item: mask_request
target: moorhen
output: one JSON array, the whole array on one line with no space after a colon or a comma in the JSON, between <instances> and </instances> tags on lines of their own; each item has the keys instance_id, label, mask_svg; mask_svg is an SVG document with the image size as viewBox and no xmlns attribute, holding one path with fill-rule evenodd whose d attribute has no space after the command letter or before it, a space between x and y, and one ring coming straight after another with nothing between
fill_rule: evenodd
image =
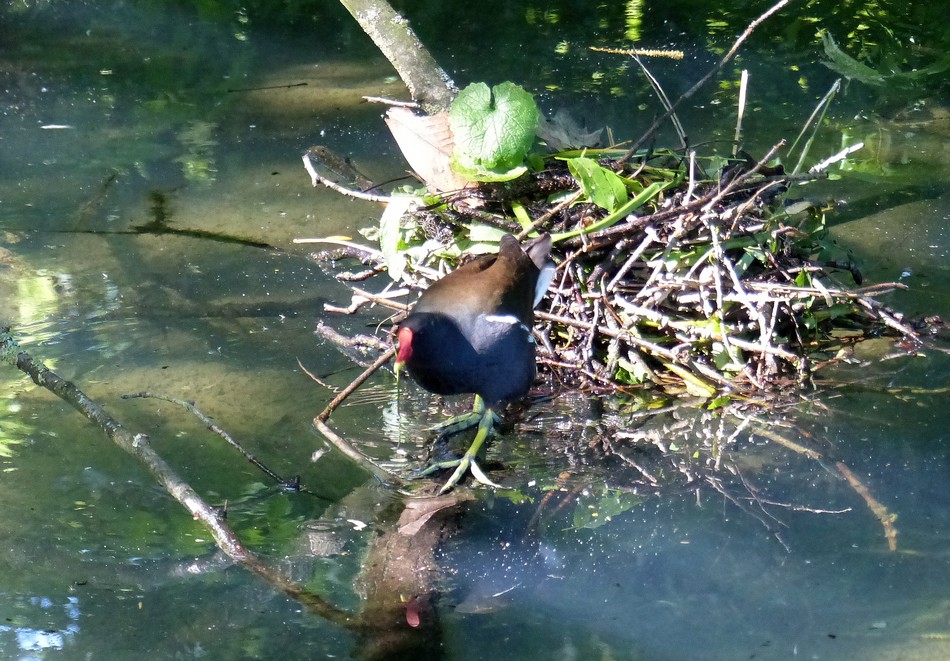
<instances>
[{"instance_id":1,"label":"moorhen","mask_svg":"<svg viewBox=\"0 0 950 661\"><path fill-rule=\"evenodd\" d=\"M442 437L478 425L475 438L461 459L432 464L424 474L455 466L456 470L439 492L444 493L453 487L469 468L477 481L494 487L475 462L476 455L498 419L495 410L527 393L536 375L535 341L532 334L533 310L546 291L554 273L554 264L550 261L551 237L547 234L521 245L514 236L507 234L501 238L498 253L480 256L458 268L430 286L421 296L406 319L398 326L397 338L396 375L405 367L417 383L433 393L444 395L475 393L475 403L472 413L456 417L439 426Z\"/></svg>"}]
</instances>

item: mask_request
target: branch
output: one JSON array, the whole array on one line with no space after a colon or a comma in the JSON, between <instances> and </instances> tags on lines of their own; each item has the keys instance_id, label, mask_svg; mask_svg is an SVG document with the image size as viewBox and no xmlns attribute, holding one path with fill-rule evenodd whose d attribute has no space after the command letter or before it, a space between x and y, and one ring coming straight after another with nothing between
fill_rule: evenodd
<instances>
[{"instance_id":1,"label":"branch","mask_svg":"<svg viewBox=\"0 0 950 661\"><path fill-rule=\"evenodd\" d=\"M623 162L628 161L656 131L663 122L673 115L680 104L691 97L732 59L741 45L761 23L788 4L789 0L781 0L753 21L737 39L723 58L702 78L674 102L669 109L657 118L653 124L644 134L627 152L619 161Z\"/></svg>"},{"instance_id":2,"label":"branch","mask_svg":"<svg viewBox=\"0 0 950 661\"><path fill-rule=\"evenodd\" d=\"M399 476L377 465L372 459L336 433L330 428L327 422L332 412L337 408L363 383L384 364L394 357L396 352L395 348L390 348L333 399L321 413L312 420L316 428L326 440L346 456L369 472L382 482L387 483L395 483L401 486L405 483ZM298 364L305 374L319 383L318 379L298 361Z\"/></svg>"},{"instance_id":3,"label":"branch","mask_svg":"<svg viewBox=\"0 0 950 661\"><path fill-rule=\"evenodd\" d=\"M453 82L428 51L409 26L408 21L394 10L385 0L340 0L343 4L396 70L408 89L414 101L419 102L428 113L432 114L448 109L457 92Z\"/></svg>"},{"instance_id":4,"label":"branch","mask_svg":"<svg viewBox=\"0 0 950 661\"><path fill-rule=\"evenodd\" d=\"M889 512L887 508L874 497L867 488L844 463L839 461L835 465L839 471L852 487L865 501L869 508L881 523L888 543L889 551L897 551L897 530L892 523L897 519L896 515Z\"/></svg>"},{"instance_id":5,"label":"branch","mask_svg":"<svg viewBox=\"0 0 950 661\"><path fill-rule=\"evenodd\" d=\"M285 489L297 492L306 493L320 497L313 492L301 487L299 475L289 480L282 477L267 466L246 449L225 430L221 427L211 418L198 409L194 401L187 401L158 394L147 391L137 393L122 395L122 399L142 399L149 398L158 399L179 405L192 413L211 431L219 435L229 444L239 452L252 464Z\"/></svg>"},{"instance_id":6,"label":"branch","mask_svg":"<svg viewBox=\"0 0 950 661\"><path fill-rule=\"evenodd\" d=\"M836 461L835 466L856 493L862 497L870 510L880 522L884 530L884 535L887 540L889 550L894 553L897 549L897 539L898 531L893 524L897 517L872 495L870 491L842 461ZM823 461L824 457L820 452L806 447L772 431L763 425L756 432L762 436L780 444L791 450L816 461Z\"/></svg>"},{"instance_id":7,"label":"branch","mask_svg":"<svg viewBox=\"0 0 950 661\"><path fill-rule=\"evenodd\" d=\"M346 196L373 202L389 202L391 197L383 195L377 195L349 189L319 174L316 170L311 160L311 154L309 150L302 155L302 160L305 168L311 177L313 187L322 184L328 188Z\"/></svg>"},{"instance_id":8,"label":"branch","mask_svg":"<svg viewBox=\"0 0 950 661\"><path fill-rule=\"evenodd\" d=\"M216 510L200 497L151 446L147 435L131 433L74 384L65 380L42 363L34 360L27 352L21 350L7 329L0 329L0 361L7 362L26 374L36 383L69 404L100 429L116 444L143 464L157 482L198 520L206 525L219 548L229 557L321 616L340 625L352 627L356 622L351 614L337 608L278 571L265 565L258 556L244 546Z\"/></svg>"}]
</instances>

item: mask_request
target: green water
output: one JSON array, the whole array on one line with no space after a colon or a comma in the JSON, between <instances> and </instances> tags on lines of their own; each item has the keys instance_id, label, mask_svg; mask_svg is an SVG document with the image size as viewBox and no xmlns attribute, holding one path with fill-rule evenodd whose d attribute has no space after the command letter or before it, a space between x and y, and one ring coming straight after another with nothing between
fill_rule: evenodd
<instances>
[{"instance_id":1,"label":"green water","mask_svg":"<svg viewBox=\"0 0 950 661\"><path fill-rule=\"evenodd\" d=\"M0 14L0 312L26 350L84 389L132 431L149 434L155 447L211 504L228 504L228 522L251 548L342 608L358 612L363 601L354 583L380 511L397 496L332 451L312 459L325 445L310 423L333 395L303 374L296 360L334 387L347 385L360 368L312 332L321 320L344 332L371 332L384 313L351 317L324 313L324 303L347 304L349 291L317 265L295 238L348 234L377 221L379 208L311 186L299 154L319 143L351 156L363 173L382 182L406 170L369 95L403 96L401 83L343 10L330 1L315 3L6 3ZM599 486L617 478L584 449L597 445L599 415L618 415L613 404L559 391L493 444L490 458L512 468L498 478L530 496L524 503L480 492L440 551L439 637L445 659L933 659L950 657L950 501L946 355L934 350L925 356L841 366L832 375L840 384L787 417L849 467L896 519L898 550L889 552L881 523L832 465L741 434L719 491L704 482L644 501L598 528L576 528L577 510L595 502L597 493L565 493L542 505L547 477L586 466ZM239 567L220 563L209 535L132 460L63 403L6 367L0 375L0 656L13 659L148 658L349 658L361 642ZM658 111L651 93L626 58L591 53L587 45L656 47L684 49L685 61L650 64L671 97L689 88L765 5L681 3L488 3L481 12L448 3L400 3L434 53L459 82L513 79L536 93L545 112L565 105L590 126L610 125L619 138L636 138ZM817 160L840 149L845 135L868 142L855 170L801 193L848 201L830 219L835 238L859 263L868 282L900 280L910 287L885 299L910 315L950 315L947 256L950 203L946 84L929 79L909 87L846 83L813 147ZM927 3L910 4L884 22L856 5L813 3L790 7L755 34L739 58L680 112L693 143L732 138L737 72L752 72L746 148L756 155L796 133L838 74L824 65L816 30L824 26L865 62L910 71L938 60L946 38ZM332 418L335 429L383 462L421 462L427 426L445 414L440 405L410 383L398 392L389 374L380 373ZM193 401L280 475L299 475L312 494L283 493L182 408L161 400L119 398L143 390ZM159 221L179 233L142 233L135 228ZM329 544L317 552L305 542L316 529ZM890 350L877 344L857 357L875 359Z\"/></svg>"}]
</instances>

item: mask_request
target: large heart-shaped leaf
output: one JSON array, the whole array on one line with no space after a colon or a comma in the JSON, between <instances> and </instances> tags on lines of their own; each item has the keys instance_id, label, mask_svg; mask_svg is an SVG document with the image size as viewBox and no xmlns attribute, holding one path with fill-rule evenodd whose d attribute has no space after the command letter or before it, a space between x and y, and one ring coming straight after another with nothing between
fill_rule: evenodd
<instances>
[{"instance_id":1,"label":"large heart-shaped leaf","mask_svg":"<svg viewBox=\"0 0 950 661\"><path fill-rule=\"evenodd\" d=\"M484 83L474 83L461 91L450 109L449 118L455 143L453 167L466 176L476 175L478 179L504 177L508 175L516 176L524 171L523 163L534 142L536 131L540 117L540 113L532 95L514 83L505 82L490 88Z\"/></svg>"}]
</instances>

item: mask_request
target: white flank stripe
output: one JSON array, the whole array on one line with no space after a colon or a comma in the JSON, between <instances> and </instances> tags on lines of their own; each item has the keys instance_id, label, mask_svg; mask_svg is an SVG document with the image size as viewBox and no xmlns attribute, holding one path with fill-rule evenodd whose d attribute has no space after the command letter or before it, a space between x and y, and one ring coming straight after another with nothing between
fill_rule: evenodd
<instances>
[{"instance_id":1,"label":"white flank stripe","mask_svg":"<svg viewBox=\"0 0 950 661\"><path fill-rule=\"evenodd\" d=\"M492 323L499 323L509 325L516 325L520 326L522 330L530 336L531 334L531 329L526 325L520 322L518 318L513 315L485 315L484 317L485 321Z\"/></svg>"},{"instance_id":2,"label":"white flank stripe","mask_svg":"<svg viewBox=\"0 0 950 661\"><path fill-rule=\"evenodd\" d=\"M486 315L485 318L486 321L497 323L503 323L513 325L521 322L513 315Z\"/></svg>"}]
</instances>

